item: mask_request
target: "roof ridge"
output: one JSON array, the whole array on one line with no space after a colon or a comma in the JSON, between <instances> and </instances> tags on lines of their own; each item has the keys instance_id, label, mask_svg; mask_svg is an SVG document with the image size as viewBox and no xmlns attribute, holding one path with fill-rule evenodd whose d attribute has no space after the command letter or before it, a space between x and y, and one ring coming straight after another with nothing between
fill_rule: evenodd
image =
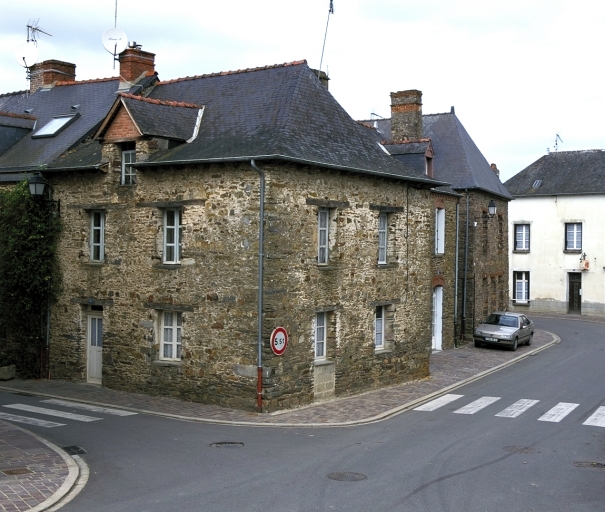
<instances>
[{"instance_id":1,"label":"roof ridge","mask_svg":"<svg viewBox=\"0 0 605 512\"><path fill-rule=\"evenodd\" d=\"M164 81L160 81L158 85L162 85L203 78L215 77L222 76L239 74L285 67L307 64L307 59L289 62L281 64L268 65L260 67L242 69L238 70L218 72L206 74L190 76Z\"/></svg>"},{"instance_id":2,"label":"roof ridge","mask_svg":"<svg viewBox=\"0 0 605 512\"><path fill-rule=\"evenodd\" d=\"M0 98L7 97L15 96L20 94L25 95L30 91L26 90L20 90L22 91L8 92L4 93L0 93Z\"/></svg>"},{"instance_id":3,"label":"roof ridge","mask_svg":"<svg viewBox=\"0 0 605 512\"><path fill-rule=\"evenodd\" d=\"M191 103L163 100L148 98L131 94L132 93L119 93L118 95L125 98L136 100L148 103L166 106L170 106L190 108L194 108L199 109L204 107L201 105Z\"/></svg>"},{"instance_id":4,"label":"roof ridge","mask_svg":"<svg viewBox=\"0 0 605 512\"><path fill-rule=\"evenodd\" d=\"M58 81L54 84L57 86L74 85L80 84L95 83L111 81L119 80L119 77L108 77L106 78L102 78L83 80L62 81Z\"/></svg>"},{"instance_id":5,"label":"roof ridge","mask_svg":"<svg viewBox=\"0 0 605 512\"><path fill-rule=\"evenodd\" d=\"M37 120L37 117L26 114L21 114L9 112L0 111L0 115L3 116L15 118L25 119L30 120Z\"/></svg>"}]
</instances>

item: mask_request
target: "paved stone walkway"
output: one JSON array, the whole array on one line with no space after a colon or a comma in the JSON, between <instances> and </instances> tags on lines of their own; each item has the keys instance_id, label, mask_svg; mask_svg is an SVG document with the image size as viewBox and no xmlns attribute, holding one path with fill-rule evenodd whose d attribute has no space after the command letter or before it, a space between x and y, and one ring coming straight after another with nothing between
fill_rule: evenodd
<instances>
[{"instance_id":1,"label":"paved stone walkway","mask_svg":"<svg viewBox=\"0 0 605 512\"><path fill-rule=\"evenodd\" d=\"M531 347L521 346L515 353L501 348L476 348L472 345L431 354L430 378L349 397L342 398L290 411L268 414L232 410L216 406L181 401L176 399L123 392L88 384L40 380L13 380L0 383L0 390L16 393L58 398L129 410L137 412L202 422L246 425L314 427L321 426L345 426L379 421L411 408L420 403L535 354L560 341L556 335L537 330ZM47 510L62 499L69 500L68 493L84 485L77 483L79 467L64 451L30 432L0 420L0 510L10 512Z\"/></svg>"}]
</instances>

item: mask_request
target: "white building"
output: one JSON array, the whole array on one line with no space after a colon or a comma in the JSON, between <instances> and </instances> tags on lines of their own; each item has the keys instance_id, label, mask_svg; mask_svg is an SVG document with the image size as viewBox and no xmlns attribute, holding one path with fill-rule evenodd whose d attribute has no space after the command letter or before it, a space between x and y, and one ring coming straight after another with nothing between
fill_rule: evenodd
<instances>
[{"instance_id":1,"label":"white building","mask_svg":"<svg viewBox=\"0 0 605 512\"><path fill-rule=\"evenodd\" d=\"M605 316L605 151L601 150L554 152L544 156L506 182L505 186L515 199L509 204L510 291L511 311L591 315Z\"/></svg>"}]
</instances>

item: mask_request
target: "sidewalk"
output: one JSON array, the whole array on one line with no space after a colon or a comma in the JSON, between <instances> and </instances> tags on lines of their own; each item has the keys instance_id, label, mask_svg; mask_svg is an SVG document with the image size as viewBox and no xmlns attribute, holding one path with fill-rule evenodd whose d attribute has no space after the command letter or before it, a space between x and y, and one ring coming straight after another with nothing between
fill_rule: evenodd
<instances>
[{"instance_id":1,"label":"sidewalk","mask_svg":"<svg viewBox=\"0 0 605 512\"><path fill-rule=\"evenodd\" d=\"M423 380L394 386L350 397L340 398L294 410L265 414L227 409L222 407L118 391L94 385L56 381L18 380L7 381L0 384L0 391L64 399L178 419L219 424L290 427L343 427L378 421L395 415L426 401L537 353L561 341L555 334L536 330L531 347L522 346L515 352L498 348L475 348L472 344L456 349L431 354L430 377ZM83 486L85 482L77 483L80 470L79 465L61 449L25 430L0 420L0 509L11 512L47 510L64 497L73 489Z\"/></svg>"}]
</instances>

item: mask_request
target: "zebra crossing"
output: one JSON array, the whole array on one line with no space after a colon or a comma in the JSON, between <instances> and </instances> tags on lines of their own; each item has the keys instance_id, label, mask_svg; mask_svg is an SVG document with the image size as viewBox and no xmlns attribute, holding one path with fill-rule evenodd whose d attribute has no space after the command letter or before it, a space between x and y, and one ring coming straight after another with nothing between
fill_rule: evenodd
<instances>
[{"instance_id":1,"label":"zebra crossing","mask_svg":"<svg viewBox=\"0 0 605 512\"><path fill-rule=\"evenodd\" d=\"M113 416L128 416L135 415L138 413L105 407L67 401L59 399L47 399L39 401L42 403L60 407L57 408L42 407L19 403L2 405L2 407L17 411L27 412L38 415L64 419L79 422L83 422L88 423L98 421L103 419L103 417L93 416L66 411L61 408L81 410L91 413L102 414ZM44 420L34 416L25 416L4 412L0 412L0 419L12 422L36 426L46 428L51 428L65 426L67 423L59 423L55 421Z\"/></svg>"},{"instance_id":2,"label":"zebra crossing","mask_svg":"<svg viewBox=\"0 0 605 512\"><path fill-rule=\"evenodd\" d=\"M559 423L577 408L579 404L574 403L560 402L536 419L539 421ZM495 414L496 417L509 418L517 418L540 402L540 400L528 399L520 399ZM475 414L502 399L502 397L498 397L484 396L476 400L453 411L454 414L461 414L470 415ZM433 412L464 397L464 395L454 394L446 394L436 399L423 404L412 410L418 411ZM605 406L599 406L582 424L588 426L605 427Z\"/></svg>"}]
</instances>

